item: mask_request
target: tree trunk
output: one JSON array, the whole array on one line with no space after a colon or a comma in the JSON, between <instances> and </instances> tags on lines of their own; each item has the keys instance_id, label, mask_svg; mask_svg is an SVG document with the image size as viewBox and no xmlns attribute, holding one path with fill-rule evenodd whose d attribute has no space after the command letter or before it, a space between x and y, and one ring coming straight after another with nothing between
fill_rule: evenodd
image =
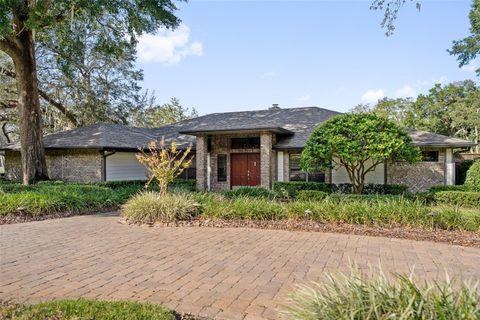
<instances>
[{"instance_id":1,"label":"tree trunk","mask_svg":"<svg viewBox=\"0 0 480 320\"><path fill-rule=\"evenodd\" d=\"M39 96L35 54L34 41L32 32L24 28L17 37L19 45L19 55L13 58L15 66L17 92L18 94L18 103L20 138L23 179L23 184L30 184L39 181L48 179L43 138L42 120Z\"/></svg>"}]
</instances>

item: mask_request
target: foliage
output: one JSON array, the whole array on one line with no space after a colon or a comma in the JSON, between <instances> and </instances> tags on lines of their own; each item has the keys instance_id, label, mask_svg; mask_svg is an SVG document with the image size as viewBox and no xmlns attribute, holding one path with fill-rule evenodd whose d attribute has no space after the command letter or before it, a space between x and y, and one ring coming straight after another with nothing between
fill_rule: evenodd
<instances>
[{"instance_id":1,"label":"foliage","mask_svg":"<svg viewBox=\"0 0 480 320\"><path fill-rule=\"evenodd\" d=\"M140 127L149 127L151 128L158 127L177 122L197 117L199 112L194 108L190 109L181 105L180 101L176 98L171 98L170 102L162 105L151 105L140 111L135 117L133 124Z\"/></svg>"},{"instance_id":2,"label":"foliage","mask_svg":"<svg viewBox=\"0 0 480 320\"><path fill-rule=\"evenodd\" d=\"M202 216L211 218L232 219L242 219L265 220L279 220L287 217L287 208L281 203L264 198L254 197L239 197L234 199L221 202L217 201L210 201L202 207Z\"/></svg>"},{"instance_id":3,"label":"foliage","mask_svg":"<svg viewBox=\"0 0 480 320\"><path fill-rule=\"evenodd\" d=\"M443 191L435 193L434 199L437 203L446 204L464 207L476 208L480 208L480 192L472 192L450 191Z\"/></svg>"},{"instance_id":4,"label":"foliage","mask_svg":"<svg viewBox=\"0 0 480 320\"><path fill-rule=\"evenodd\" d=\"M230 190L224 193L225 196L229 198L248 197L263 197L267 198L271 196L271 192L268 190L262 187L242 187L231 190Z\"/></svg>"},{"instance_id":5,"label":"foliage","mask_svg":"<svg viewBox=\"0 0 480 320\"><path fill-rule=\"evenodd\" d=\"M437 83L434 87L429 90L428 94L421 94L416 97L391 99L387 98L382 99L372 107L366 106L352 110L355 112L366 113L371 113L391 119L403 127L408 128L427 131L468 140L475 142L479 142L480 104L480 88L473 80L465 80L463 81L443 85Z\"/></svg>"},{"instance_id":6,"label":"foliage","mask_svg":"<svg viewBox=\"0 0 480 320\"><path fill-rule=\"evenodd\" d=\"M384 11L384 15L381 23L381 27L386 29L385 35L389 36L393 34L395 29L395 22L397 18L398 14L400 10L407 1L408 0L373 0L370 7L371 10L377 10ZM420 11L421 6L421 2L414 0L410 0L410 2L415 2L417 11Z\"/></svg>"},{"instance_id":7,"label":"foliage","mask_svg":"<svg viewBox=\"0 0 480 320\"><path fill-rule=\"evenodd\" d=\"M333 190L333 185L329 184L317 182L303 182L299 181L287 182L274 181L273 184L273 192L278 196L285 195L286 197L290 197L295 198L298 192L302 190L313 190L322 191L330 194Z\"/></svg>"},{"instance_id":8,"label":"foliage","mask_svg":"<svg viewBox=\"0 0 480 320\"><path fill-rule=\"evenodd\" d=\"M153 179L155 179L158 185L160 194L163 195L167 193L168 184L171 182L187 168L190 166L192 159L188 157L191 150L191 145L184 151L178 150L175 141L171 142L170 146L167 146L163 137L158 143L155 141L150 141L148 145L148 153L141 148L139 148L139 152L136 157L140 163L144 165L151 174L145 187L147 188Z\"/></svg>"},{"instance_id":9,"label":"foliage","mask_svg":"<svg viewBox=\"0 0 480 320\"><path fill-rule=\"evenodd\" d=\"M355 193L363 193L366 175L387 160L393 159L410 163L416 162L420 157L419 149L411 144L411 140L406 131L391 121L372 114L344 114L329 119L313 131L307 142L302 154L301 166L304 171L318 171L328 169L334 166L344 167L348 174Z\"/></svg>"},{"instance_id":10,"label":"foliage","mask_svg":"<svg viewBox=\"0 0 480 320\"><path fill-rule=\"evenodd\" d=\"M161 305L147 304L143 304L135 302L119 301L103 301L79 299L77 300L66 300L52 301L36 304L14 305L0 305L0 318L7 320L48 319L64 320L85 319L107 320L114 319L132 320L139 319L166 320L176 320L175 315Z\"/></svg>"},{"instance_id":11,"label":"foliage","mask_svg":"<svg viewBox=\"0 0 480 320\"><path fill-rule=\"evenodd\" d=\"M479 291L472 285L450 281L447 275L445 282L421 283L412 274L408 276L394 273L392 281L383 272L371 268L366 274L354 266L349 274L342 273L326 274L326 281L300 286L291 296L289 305L285 306L282 312L283 319L378 319L478 319L480 315Z\"/></svg>"},{"instance_id":12,"label":"foliage","mask_svg":"<svg viewBox=\"0 0 480 320\"><path fill-rule=\"evenodd\" d=\"M465 184L467 187L471 187L477 189L475 190L480 190L480 160L476 160L472 165L467 172L466 177Z\"/></svg>"},{"instance_id":13,"label":"foliage","mask_svg":"<svg viewBox=\"0 0 480 320\"><path fill-rule=\"evenodd\" d=\"M449 54L457 56L457 60L459 63L459 68L467 65L475 59L479 55L480 51L480 0L473 0L472 8L469 14L470 26L470 35L461 40L453 41L453 45L451 50L449 50ZM480 77L480 68L477 68L476 71Z\"/></svg>"},{"instance_id":14,"label":"foliage","mask_svg":"<svg viewBox=\"0 0 480 320\"><path fill-rule=\"evenodd\" d=\"M462 210L457 207L449 207L447 208L442 208L437 214L435 218L435 224L437 228L444 230L463 230L467 231L480 232L480 211L471 210L465 209Z\"/></svg>"},{"instance_id":15,"label":"foliage","mask_svg":"<svg viewBox=\"0 0 480 320\"><path fill-rule=\"evenodd\" d=\"M156 222L172 222L184 220L188 220L198 215L199 207L193 195L189 193L168 193L162 194L155 192L148 191L142 193L136 194L123 205L121 211L121 215L125 218L127 222L143 224L152 224Z\"/></svg>"},{"instance_id":16,"label":"foliage","mask_svg":"<svg viewBox=\"0 0 480 320\"><path fill-rule=\"evenodd\" d=\"M480 191L480 189L477 189L469 186L463 185L441 185L437 186L432 186L429 190L428 192L431 193L435 193L443 191Z\"/></svg>"},{"instance_id":17,"label":"foliage","mask_svg":"<svg viewBox=\"0 0 480 320\"><path fill-rule=\"evenodd\" d=\"M325 199L328 195L328 193L322 191L314 190L299 190L297 194L297 199L300 201L320 201Z\"/></svg>"}]
</instances>

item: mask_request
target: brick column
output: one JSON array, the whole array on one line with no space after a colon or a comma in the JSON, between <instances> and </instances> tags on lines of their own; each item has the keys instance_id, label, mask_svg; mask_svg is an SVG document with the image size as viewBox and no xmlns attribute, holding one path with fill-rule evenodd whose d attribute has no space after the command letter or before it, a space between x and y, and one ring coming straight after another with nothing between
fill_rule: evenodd
<instances>
[{"instance_id":1,"label":"brick column","mask_svg":"<svg viewBox=\"0 0 480 320\"><path fill-rule=\"evenodd\" d=\"M197 136L196 139L196 186L198 190L203 191L207 190L207 136Z\"/></svg>"},{"instance_id":2,"label":"brick column","mask_svg":"<svg viewBox=\"0 0 480 320\"><path fill-rule=\"evenodd\" d=\"M271 184L272 152L272 134L268 132L262 132L260 138L260 160L261 186L269 189L271 188Z\"/></svg>"}]
</instances>

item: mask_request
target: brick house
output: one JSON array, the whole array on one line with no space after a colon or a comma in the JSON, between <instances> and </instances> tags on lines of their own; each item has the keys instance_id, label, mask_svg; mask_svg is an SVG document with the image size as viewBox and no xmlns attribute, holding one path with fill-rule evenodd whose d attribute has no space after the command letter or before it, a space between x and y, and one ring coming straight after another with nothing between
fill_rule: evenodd
<instances>
[{"instance_id":1,"label":"brick house","mask_svg":"<svg viewBox=\"0 0 480 320\"><path fill-rule=\"evenodd\" d=\"M296 108L280 108L275 105L267 110L221 113L210 114L158 128L140 128L101 123L45 136L47 163L51 179L73 181L138 180L147 178L146 169L134 158L138 147L144 147L150 140L164 137L168 141L175 140L182 149L192 144L195 156L192 166L183 173L182 178L195 179L199 190L223 191L240 186L263 186L270 189L273 181L315 181L339 184L350 182L344 168L336 168L325 172L305 173L300 170L299 164L300 154L312 130L326 120L340 113L318 107ZM407 184L412 191L423 191L434 185L450 185L455 183L455 166L453 154L454 149L473 147L471 142L426 132L409 130L413 143L422 149L423 160L414 166L390 161L378 166L366 176L367 183L387 184ZM12 144L3 147L5 154L5 176L10 179L19 179L21 172L19 146Z\"/></svg>"}]
</instances>

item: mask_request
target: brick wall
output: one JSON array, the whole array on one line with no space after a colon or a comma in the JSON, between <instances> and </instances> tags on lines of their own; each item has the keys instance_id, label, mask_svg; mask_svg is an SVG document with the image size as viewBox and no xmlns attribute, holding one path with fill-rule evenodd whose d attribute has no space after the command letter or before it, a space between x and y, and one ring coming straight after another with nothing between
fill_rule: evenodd
<instances>
[{"instance_id":1,"label":"brick wall","mask_svg":"<svg viewBox=\"0 0 480 320\"><path fill-rule=\"evenodd\" d=\"M444 148L439 151L439 158L438 162L419 162L413 165L402 163L389 163L387 167L387 183L392 184L400 184L407 185L410 192L425 192L431 187L437 185L445 185L445 156L446 152Z\"/></svg>"},{"instance_id":2,"label":"brick wall","mask_svg":"<svg viewBox=\"0 0 480 320\"><path fill-rule=\"evenodd\" d=\"M46 158L49 178L53 180L59 180L75 182L93 182L102 181L102 166L103 158L101 154L98 150L60 150L56 151L46 150ZM7 179L16 180L22 180L20 152L7 151L5 155L5 175Z\"/></svg>"}]
</instances>

